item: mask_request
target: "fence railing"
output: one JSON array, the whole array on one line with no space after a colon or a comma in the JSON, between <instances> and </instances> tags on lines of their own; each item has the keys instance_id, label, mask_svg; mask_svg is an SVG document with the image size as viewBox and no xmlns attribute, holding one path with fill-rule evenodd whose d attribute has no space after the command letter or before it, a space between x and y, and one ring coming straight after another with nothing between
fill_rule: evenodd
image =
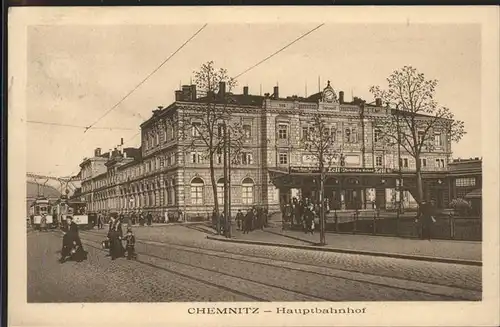
<instances>
[{"instance_id":1,"label":"fence railing","mask_svg":"<svg viewBox=\"0 0 500 327\"><path fill-rule=\"evenodd\" d=\"M393 214L389 215L375 210L373 211L364 211L354 212L351 219L346 221L339 218L337 213L334 213L333 218L329 217L326 223L326 230L332 232L359 234L366 234L386 236L396 236L412 238L420 238L422 230L422 222L416 219L416 213L402 214L399 218ZM482 221L481 217L462 217L450 215L442 215L435 217L435 222L430 223L431 238L440 239L474 241L482 241Z\"/></svg>"}]
</instances>

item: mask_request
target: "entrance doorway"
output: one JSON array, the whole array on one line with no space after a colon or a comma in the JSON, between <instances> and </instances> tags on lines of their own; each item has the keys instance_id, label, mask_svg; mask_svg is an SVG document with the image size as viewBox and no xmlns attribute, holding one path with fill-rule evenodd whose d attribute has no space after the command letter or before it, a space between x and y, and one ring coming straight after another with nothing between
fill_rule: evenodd
<instances>
[{"instance_id":1,"label":"entrance doorway","mask_svg":"<svg viewBox=\"0 0 500 327\"><path fill-rule=\"evenodd\" d=\"M346 189L345 192L345 201L346 209L354 209L358 208L359 198L359 191L354 189Z\"/></svg>"}]
</instances>

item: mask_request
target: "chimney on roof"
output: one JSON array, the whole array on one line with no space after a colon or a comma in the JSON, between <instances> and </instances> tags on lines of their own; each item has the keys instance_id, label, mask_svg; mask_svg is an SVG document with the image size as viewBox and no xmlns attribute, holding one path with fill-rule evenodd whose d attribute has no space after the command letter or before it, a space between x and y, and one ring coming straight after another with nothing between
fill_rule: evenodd
<instances>
[{"instance_id":1,"label":"chimney on roof","mask_svg":"<svg viewBox=\"0 0 500 327\"><path fill-rule=\"evenodd\" d=\"M123 145L124 144L124 140L122 137L121 140L120 145Z\"/></svg>"},{"instance_id":2,"label":"chimney on roof","mask_svg":"<svg viewBox=\"0 0 500 327\"><path fill-rule=\"evenodd\" d=\"M109 159L111 159L112 155L112 149L109 149Z\"/></svg>"},{"instance_id":3,"label":"chimney on roof","mask_svg":"<svg viewBox=\"0 0 500 327\"><path fill-rule=\"evenodd\" d=\"M195 100L197 99L197 95L196 86L197 85L193 84L191 86L190 84L191 92L191 100Z\"/></svg>"},{"instance_id":4,"label":"chimney on roof","mask_svg":"<svg viewBox=\"0 0 500 327\"><path fill-rule=\"evenodd\" d=\"M266 93L264 94L265 98L268 98L270 95L270 93Z\"/></svg>"},{"instance_id":5,"label":"chimney on roof","mask_svg":"<svg viewBox=\"0 0 500 327\"><path fill-rule=\"evenodd\" d=\"M249 86L244 86L243 91L243 93L245 96L248 95L249 88L247 87Z\"/></svg>"},{"instance_id":6,"label":"chimney on roof","mask_svg":"<svg viewBox=\"0 0 500 327\"><path fill-rule=\"evenodd\" d=\"M273 97L276 99L280 98L279 97L279 87L277 86L275 86L274 89Z\"/></svg>"},{"instance_id":7,"label":"chimney on roof","mask_svg":"<svg viewBox=\"0 0 500 327\"><path fill-rule=\"evenodd\" d=\"M183 94L182 90L178 90L176 91L175 92L175 101L182 101L183 99Z\"/></svg>"},{"instance_id":8,"label":"chimney on roof","mask_svg":"<svg viewBox=\"0 0 500 327\"><path fill-rule=\"evenodd\" d=\"M479 157L475 157L475 160L479 160Z\"/></svg>"},{"instance_id":9,"label":"chimney on roof","mask_svg":"<svg viewBox=\"0 0 500 327\"><path fill-rule=\"evenodd\" d=\"M224 98L226 93L226 83L222 81L220 81L219 84L219 91L218 93L220 98Z\"/></svg>"},{"instance_id":10,"label":"chimney on roof","mask_svg":"<svg viewBox=\"0 0 500 327\"><path fill-rule=\"evenodd\" d=\"M188 101L192 100L191 99L191 87L188 85L183 85L182 88L182 94L183 100Z\"/></svg>"},{"instance_id":11,"label":"chimney on roof","mask_svg":"<svg viewBox=\"0 0 500 327\"><path fill-rule=\"evenodd\" d=\"M127 158L127 154L124 150L123 155L124 156L122 157Z\"/></svg>"},{"instance_id":12,"label":"chimney on roof","mask_svg":"<svg viewBox=\"0 0 500 327\"><path fill-rule=\"evenodd\" d=\"M374 99L376 100L376 106L381 107L382 105L382 100L383 99L379 98Z\"/></svg>"},{"instance_id":13,"label":"chimney on roof","mask_svg":"<svg viewBox=\"0 0 500 327\"><path fill-rule=\"evenodd\" d=\"M94 152L94 156L97 157L99 157L101 154L101 148L96 148Z\"/></svg>"},{"instance_id":14,"label":"chimney on roof","mask_svg":"<svg viewBox=\"0 0 500 327\"><path fill-rule=\"evenodd\" d=\"M344 91L339 91L339 103L342 104L344 103Z\"/></svg>"}]
</instances>

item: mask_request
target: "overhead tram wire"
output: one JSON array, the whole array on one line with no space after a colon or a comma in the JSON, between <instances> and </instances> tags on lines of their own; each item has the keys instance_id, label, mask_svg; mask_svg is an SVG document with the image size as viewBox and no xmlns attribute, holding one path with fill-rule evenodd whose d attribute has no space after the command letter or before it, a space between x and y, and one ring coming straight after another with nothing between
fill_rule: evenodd
<instances>
[{"instance_id":1,"label":"overhead tram wire","mask_svg":"<svg viewBox=\"0 0 500 327\"><path fill-rule=\"evenodd\" d=\"M183 48L209 24L205 24L196 32L185 42L173 53L165 60L154 70L148 75L135 87L128 93L119 101L112 107L100 117L95 122L88 126L85 126L84 134L91 129L98 129L94 127L97 123L115 109L126 99L136 90L143 84L154 74L166 63L176 54ZM135 134L132 138L130 138L127 142L135 138L141 131ZM73 172L69 175L72 175L77 172ZM85 137L83 137L81 141L83 141Z\"/></svg>"},{"instance_id":2,"label":"overhead tram wire","mask_svg":"<svg viewBox=\"0 0 500 327\"><path fill-rule=\"evenodd\" d=\"M283 47L267 57L250 67L234 77L234 79L236 79L261 64L270 59L282 51L286 49L303 38L307 36L320 28L325 24L323 23L316 27L306 33L302 35Z\"/></svg>"},{"instance_id":3,"label":"overhead tram wire","mask_svg":"<svg viewBox=\"0 0 500 327\"><path fill-rule=\"evenodd\" d=\"M109 113L115 109L126 99L135 91L141 86L154 74L172 58L203 30L208 24L205 24L195 33L186 41L174 52L149 74L136 86L121 99L93 123L91 125L87 126L84 132L85 133L95 125L102 119L108 115Z\"/></svg>"},{"instance_id":4,"label":"overhead tram wire","mask_svg":"<svg viewBox=\"0 0 500 327\"><path fill-rule=\"evenodd\" d=\"M311 30L300 36L294 40L265 58L242 72L234 77L235 79L243 75L283 51L303 38L307 36L320 28L326 24L322 23ZM99 121L118 106L124 100L141 85L165 63L179 51L198 34L208 25L206 24L201 28L189 39L175 52L147 77L135 88L100 118L96 122L91 125L87 127L84 133L95 125ZM128 143L140 134L140 131L139 131L124 143Z\"/></svg>"},{"instance_id":5,"label":"overhead tram wire","mask_svg":"<svg viewBox=\"0 0 500 327\"><path fill-rule=\"evenodd\" d=\"M53 122L35 121L27 120L26 123L45 125L60 127L77 128L86 129L87 127L88 126L77 125L58 123ZM119 130L130 131L137 130L132 128L116 127L94 127L94 129L105 130Z\"/></svg>"}]
</instances>

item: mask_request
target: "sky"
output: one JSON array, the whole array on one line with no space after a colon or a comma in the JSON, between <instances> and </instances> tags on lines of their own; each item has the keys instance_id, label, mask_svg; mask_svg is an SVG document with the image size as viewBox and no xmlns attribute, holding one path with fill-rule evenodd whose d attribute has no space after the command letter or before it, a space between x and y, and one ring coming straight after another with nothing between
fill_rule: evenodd
<instances>
[{"instance_id":1,"label":"sky","mask_svg":"<svg viewBox=\"0 0 500 327\"><path fill-rule=\"evenodd\" d=\"M467 133L459 143L453 145L454 158L481 157L481 67L481 30L479 25L455 24L340 24L328 23L265 62L239 77L235 93L242 93L243 86L249 86L250 94L271 93L274 85L279 84L280 96L295 95L310 95L325 87L328 79L335 91L344 91L347 102L353 94L370 102L374 100L369 92L370 85L386 86L386 78L395 70L407 65L415 67L428 78L439 80L435 98L441 105L449 107L458 119L464 121ZM203 24L160 25L37 25L28 27L27 62L27 120L86 126L91 125L135 87L198 30ZM95 148L100 147L105 151L114 147L124 138L125 146L140 146L139 125L150 116L157 106L167 106L174 101L174 92L181 84L189 84L194 71L207 61L213 60L216 66L226 68L230 76L236 76L319 24L271 24L210 24L130 96L88 131L76 128L28 123L27 141L27 171L54 176L65 176L77 174L83 157L91 157ZM100 129L104 127L121 128L112 130Z\"/></svg>"}]
</instances>

